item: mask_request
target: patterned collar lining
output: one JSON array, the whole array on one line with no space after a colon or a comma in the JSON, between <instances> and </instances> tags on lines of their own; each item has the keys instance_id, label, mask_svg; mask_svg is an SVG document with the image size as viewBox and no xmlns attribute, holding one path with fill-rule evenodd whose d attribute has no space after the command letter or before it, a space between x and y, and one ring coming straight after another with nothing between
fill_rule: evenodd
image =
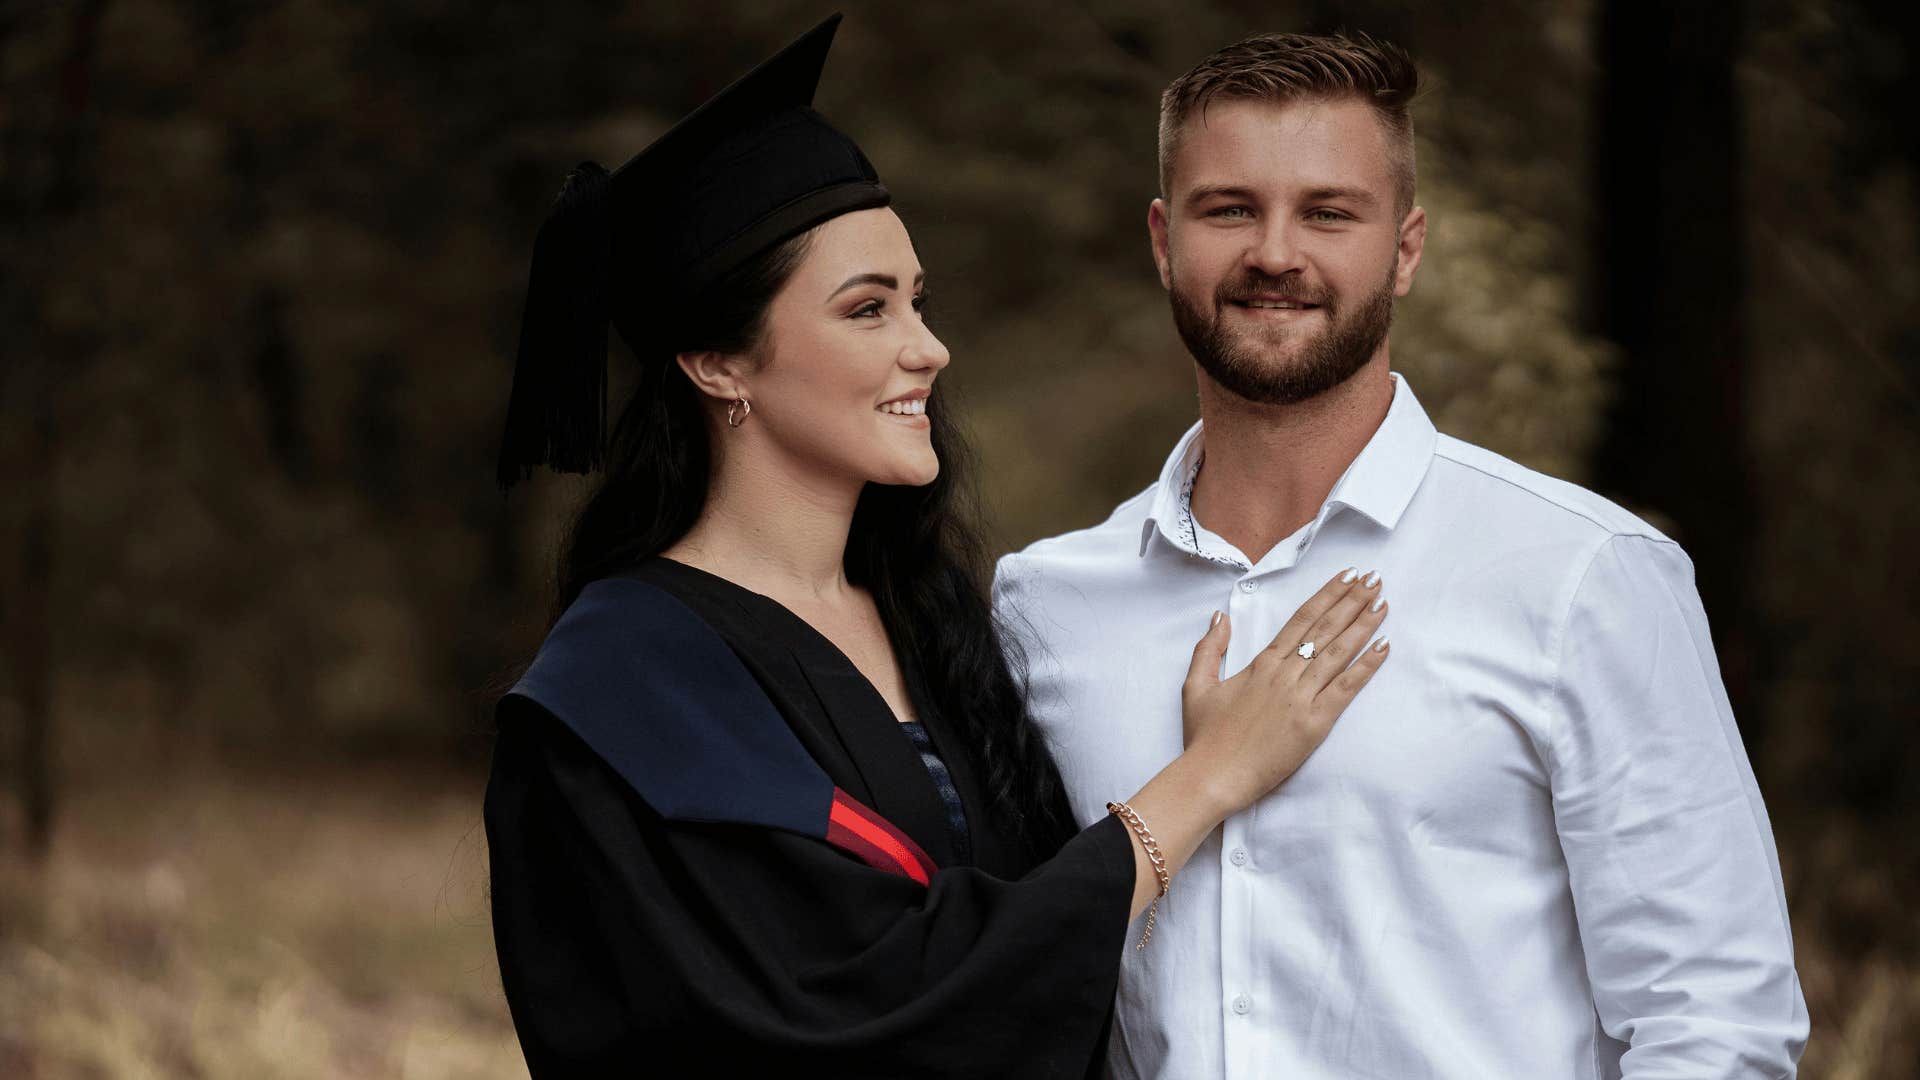
<instances>
[{"instance_id":1,"label":"patterned collar lining","mask_svg":"<svg viewBox=\"0 0 1920 1080\"><path fill-rule=\"evenodd\" d=\"M1438 434L1404 378L1394 372L1394 396L1386 418L1336 484L1317 520L1324 520L1333 508L1351 509L1387 529L1393 529L1419 489L1435 453ZM1192 492L1204 459L1203 426L1197 421L1176 445L1157 478L1151 507L1141 526L1137 554L1144 558L1152 548L1153 535L1158 532L1166 543L1196 557L1244 570L1250 567L1243 556L1222 555L1202 550L1191 504ZM1233 549L1223 542L1209 541L1217 548Z\"/></svg>"},{"instance_id":2,"label":"patterned collar lining","mask_svg":"<svg viewBox=\"0 0 1920 1080\"><path fill-rule=\"evenodd\" d=\"M1179 529L1189 549L1192 553L1217 564L1245 571L1247 566L1238 560L1208 552L1202 548L1198 540L1197 523L1192 510L1192 492L1205 457L1204 451L1198 455L1188 471L1178 496Z\"/></svg>"}]
</instances>

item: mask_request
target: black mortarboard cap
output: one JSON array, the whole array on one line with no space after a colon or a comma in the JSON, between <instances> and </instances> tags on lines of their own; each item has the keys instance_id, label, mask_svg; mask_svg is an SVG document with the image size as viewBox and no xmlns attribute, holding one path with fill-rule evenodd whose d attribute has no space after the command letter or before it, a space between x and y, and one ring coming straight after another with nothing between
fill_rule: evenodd
<instances>
[{"instance_id":1,"label":"black mortarboard cap","mask_svg":"<svg viewBox=\"0 0 1920 1080\"><path fill-rule=\"evenodd\" d=\"M606 437L606 328L611 320L638 353L671 338L674 315L713 284L761 251L842 213L887 205L890 196L860 148L810 107L840 16L834 14L709 100L612 173L589 161L571 172L536 239L511 397L497 474L504 488L544 463L558 471L590 472L600 464Z\"/></svg>"}]
</instances>

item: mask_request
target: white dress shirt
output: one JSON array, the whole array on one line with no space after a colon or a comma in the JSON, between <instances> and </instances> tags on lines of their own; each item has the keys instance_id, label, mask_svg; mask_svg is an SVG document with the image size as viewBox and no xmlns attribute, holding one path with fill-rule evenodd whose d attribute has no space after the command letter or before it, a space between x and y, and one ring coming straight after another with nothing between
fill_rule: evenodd
<instances>
[{"instance_id":1,"label":"white dress shirt","mask_svg":"<svg viewBox=\"0 0 1920 1080\"><path fill-rule=\"evenodd\" d=\"M1144 952L1126 943L1108 1064L1114 1077L1348 1080L1792 1077L1808 1031L1771 829L1724 691L1689 559L1675 543L1608 500L1437 432L1402 377L1388 415L1311 523L1254 562L1192 518L1189 496L1204 450L1199 424L1178 443L1157 482L1094 527L1041 541L999 563L995 606L1029 652L1034 712L1049 737L1082 824L1134 792L1182 751L1181 683L1214 609L1233 617L1223 676L1238 672L1314 591L1347 566L1383 573L1392 656L1293 778L1211 834L1173 883Z\"/></svg>"}]
</instances>

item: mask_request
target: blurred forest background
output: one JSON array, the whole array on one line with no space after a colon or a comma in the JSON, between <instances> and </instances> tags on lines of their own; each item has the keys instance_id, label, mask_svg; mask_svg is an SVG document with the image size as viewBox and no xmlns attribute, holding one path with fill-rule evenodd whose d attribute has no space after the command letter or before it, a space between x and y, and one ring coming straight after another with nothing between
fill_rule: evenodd
<instances>
[{"instance_id":1,"label":"blurred forest background","mask_svg":"<svg viewBox=\"0 0 1920 1080\"><path fill-rule=\"evenodd\" d=\"M522 4L321 0L0 2L0 942L0 1076L524 1076L490 951L479 799L489 747L484 690L534 645L547 615L553 542L580 483L544 477L504 500L491 483L531 238L562 177L582 157L614 164L830 8L821 2ZM1779 840L1814 1031L1806 1077L1920 1077L1919 789L1920 313L1920 55L1909 6L1837 0L1689 2L985 2L852 4L818 102L878 163L928 265L1005 547L1094 521L1147 482L1194 411L1192 379L1146 253L1158 90L1216 46L1265 29L1367 28L1413 48L1431 86L1416 112L1430 250L1395 330L1393 355L1443 429L1612 496L1688 546Z\"/></svg>"}]
</instances>

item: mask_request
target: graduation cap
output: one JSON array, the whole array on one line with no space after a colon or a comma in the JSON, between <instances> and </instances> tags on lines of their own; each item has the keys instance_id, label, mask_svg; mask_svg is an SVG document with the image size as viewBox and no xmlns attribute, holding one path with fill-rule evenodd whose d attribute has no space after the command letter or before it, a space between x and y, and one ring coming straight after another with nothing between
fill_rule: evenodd
<instances>
[{"instance_id":1,"label":"graduation cap","mask_svg":"<svg viewBox=\"0 0 1920 1080\"><path fill-rule=\"evenodd\" d=\"M607 328L610 320L637 351L671 331L674 314L757 254L842 213L888 205L889 194L860 148L810 107L840 16L834 14L706 102L610 174L593 162L582 163L568 177L535 241L513 385L496 477L504 489L543 464L564 472L590 472L602 463L606 428Z\"/></svg>"}]
</instances>

